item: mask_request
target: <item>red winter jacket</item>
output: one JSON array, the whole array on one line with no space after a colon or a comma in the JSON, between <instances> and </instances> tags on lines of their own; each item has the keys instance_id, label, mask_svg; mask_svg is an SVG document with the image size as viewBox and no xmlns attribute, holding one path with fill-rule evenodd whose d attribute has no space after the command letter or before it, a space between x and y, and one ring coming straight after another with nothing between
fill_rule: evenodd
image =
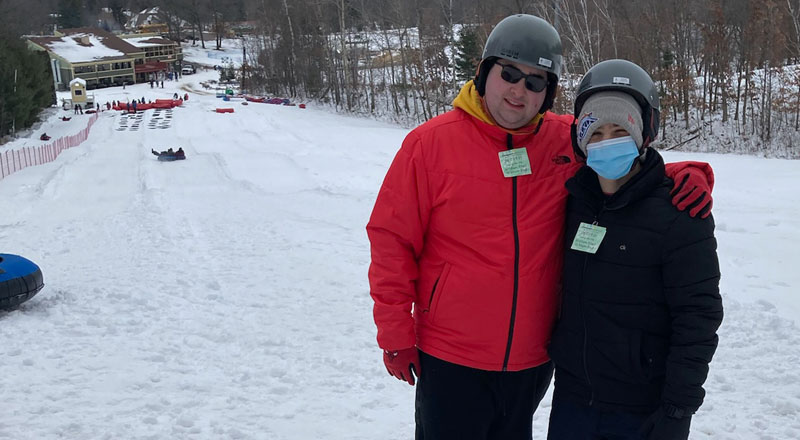
<instances>
[{"instance_id":1,"label":"red winter jacket","mask_svg":"<svg viewBox=\"0 0 800 440\"><path fill-rule=\"evenodd\" d=\"M573 156L568 127L573 118L546 113L537 132L512 135L457 108L414 129L405 139L386 176L367 227L372 255L369 277L380 348L393 350L416 346L424 352L449 362L485 370L516 371L537 366L549 360L546 350L555 316L562 264L563 232L567 192L563 184L579 167ZM526 147L533 174L510 178L503 177L498 154L510 148Z\"/></svg>"}]
</instances>

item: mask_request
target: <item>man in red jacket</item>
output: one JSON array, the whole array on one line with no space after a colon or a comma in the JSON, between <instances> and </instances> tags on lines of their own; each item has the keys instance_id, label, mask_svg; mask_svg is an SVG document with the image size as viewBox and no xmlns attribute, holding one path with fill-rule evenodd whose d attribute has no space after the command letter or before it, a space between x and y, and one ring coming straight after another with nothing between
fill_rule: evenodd
<instances>
[{"instance_id":1,"label":"man in red jacket","mask_svg":"<svg viewBox=\"0 0 800 440\"><path fill-rule=\"evenodd\" d=\"M532 439L532 414L548 387L553 369L546 350L556 313L560 283L567 192L563 184L579 169L571 147L570 130L574 117L550 113L562 64L560 36L545 20L529 15L513 15L499 22L488 38L476 78L464 85L454 103L455 109L426 122L408 134L387 173L367 227L372 256L369 277L379 341L388 373L413 385L419 380L416 392L416 436L418 440L459 439ZM667 166L667 174L678 183L674 202L682 209L690 206L692 215L706 215L711 206L710 189L714 177L706 164L686 163Z\"/></svg>"}]
</instances>

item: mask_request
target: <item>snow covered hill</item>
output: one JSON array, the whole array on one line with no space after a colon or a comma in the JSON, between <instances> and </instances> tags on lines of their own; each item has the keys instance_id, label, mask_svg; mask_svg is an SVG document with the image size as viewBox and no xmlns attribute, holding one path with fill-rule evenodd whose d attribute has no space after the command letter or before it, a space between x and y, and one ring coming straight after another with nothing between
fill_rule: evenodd
<instances>
[{"instance_id":1,"label":"snow covered hill","mask_svg":"<svg viewBox=\"0 0 800 440\"><path fill-rule=\"evenodd\" d=\"M368 120L338 116L320 110L252 103L246 106L197 93L200 81L214 77L211 72L188 76L152 90L147 84L94 91L98 101L168 98L191 89L189 101L170 115L145 112L137 125L115 112L103 112L85 143L63 153L55 162L22 170L0 181L0 252L20 254L40 264L45 277L45 289L15 312L0 312L0 386L4 400L0 426L0 439L407 439L413 437L413 388L386 375L376 343L366 276L370 252L364 228L384 173L408 130ZM800 226L800 163L738 156L667 154L667 160L709 160L716 170L715 206L726 315L707 386L707 401L693 422L693 439L800 439L800 351L800 333L794 323L800 315L798 237ZM184 147L187 161L159 163L149 150ZM535 416L535 438L544 439L550 405L545 402ZM60 110L44 123L40 131L64 130ZM216 114L214 108L234 107L234 114ZM3 148L40 143L29 138ZM80 115L71 120L79 130Z\"/></svg>"}]
</instances>

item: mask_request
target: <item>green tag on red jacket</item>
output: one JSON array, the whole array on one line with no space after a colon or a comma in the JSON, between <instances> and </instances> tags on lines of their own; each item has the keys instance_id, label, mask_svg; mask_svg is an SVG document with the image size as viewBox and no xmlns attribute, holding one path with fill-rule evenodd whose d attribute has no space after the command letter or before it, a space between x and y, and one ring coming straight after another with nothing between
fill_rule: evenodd
<instances>
[{"instance_id":1,"label":"green tag on red jacket","mask_svg":"<svg viewBox=\"0 0 800 440\"><path fill-rule=\"evenodd\" d=\"M581 222L570 249L595 254L599 248L606 233L606 228L597 225Z\"/></svg>"},{"instance_id":2,"label":"green tag on red jacket","mask_svg":"<svg viewBox=\"0 0 800 440\"><path fill-rule=\"evenodd\" d=\"M499 152L499 156L500 162L504 176L507 178L531 174L531 169L526 147L518 148Z\"/></svg>"}]
</instances>

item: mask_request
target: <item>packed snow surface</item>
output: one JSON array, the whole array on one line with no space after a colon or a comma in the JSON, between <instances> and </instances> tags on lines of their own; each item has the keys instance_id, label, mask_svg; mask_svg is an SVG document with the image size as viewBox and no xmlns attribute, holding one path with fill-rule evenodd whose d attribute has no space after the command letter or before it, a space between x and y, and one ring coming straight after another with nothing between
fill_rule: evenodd
<instances>
[{"instance_id":1,"label":"packed snow surface","mask_svg":"<svg viewBox=\"0 0 800 440\"><path fill-rule=\"evenodd\" d=\"M414 388L387 375L377 346L367 279L369 244L364 229L384 174L408 129L315 109L221 100L203 92L198 82L215 77L213 72L201 72L152 90L147 84L93 91L97 101L168 98L189 91L189 101L170 112L152 110L133 116L103 111L85 143L66 151L53 163L24 169L0 181L0 252L20 254L40 264L47 286L17 311L0 312L0 386L4 400L0 426L0 439L412 439ZM714 205L726 315L708 381L706 402L693 420L692 439L800 439L800 334L795 322L800 313L800 239L800 162L725 155L666 153L667 160L708 160L717 172ZM89 116L57 110L29 137L1 147L0 151L41 144L38 134L71 135L85 126ZM186 161L159 163L149 150L184 147ZM545 439L550 393L534 416L535 439ZM234 107L235 114L215 114L216 107Z\"/></svg>"}]
</instances>

